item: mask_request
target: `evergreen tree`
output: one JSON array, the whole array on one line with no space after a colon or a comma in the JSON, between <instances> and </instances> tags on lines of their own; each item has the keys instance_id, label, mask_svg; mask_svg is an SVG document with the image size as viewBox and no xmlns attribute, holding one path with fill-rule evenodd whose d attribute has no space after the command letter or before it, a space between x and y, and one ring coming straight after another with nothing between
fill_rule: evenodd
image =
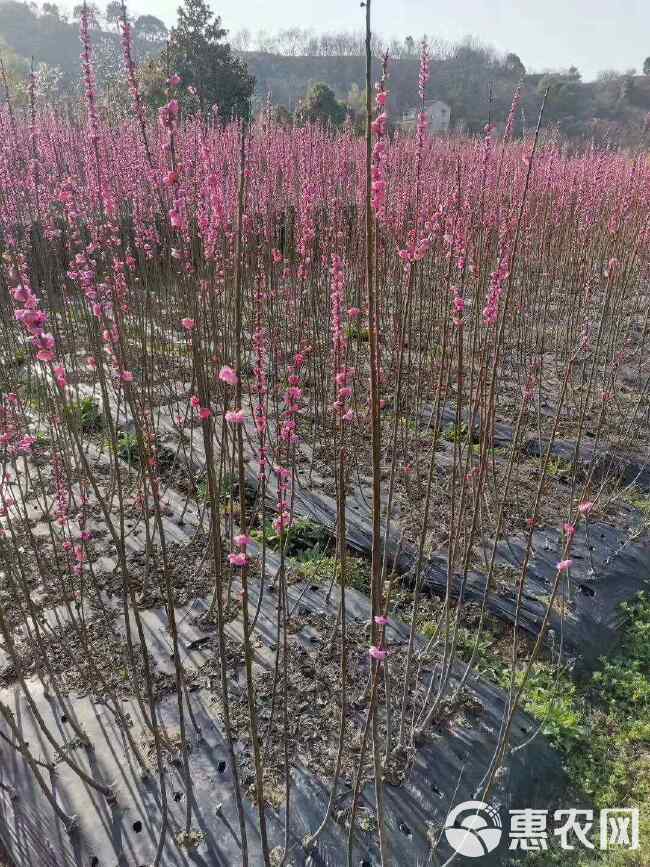
<instances>
[{"instance_id":1,"label":"evergreen tree","mask_svg":"<svg viewBox=\"0 0 650 867\"><path fill-rule=\"evenodd\" d=\"M182 77L184 91L189 87L196 96L201 111L207 111L216 105L220 116L225 119L235 116L243 116L247 114L255 80L249 75L245 64L233 56L229 45L225 40L227 32L221 25L221 19L212 13L205 0L184 0L183 6L179 7L177 25L172 29L166 59L168 69ZM188 101L187 108L191 108L192 102Z\"/></svg>"},{"instance_id":2,"label":"evergreen tree","mask_svg":"<svg viewBox=\"0 0 650 867\"><path fill-rule=\"evenodd\" d=\"M318 82L313 85L302 104L299 112L302 119L306 121L325 123L331 123L336 126L340 126L345 120L346 112L345 106L337 100L333 91L326 83Z\"/></svg>"}]
</instances>

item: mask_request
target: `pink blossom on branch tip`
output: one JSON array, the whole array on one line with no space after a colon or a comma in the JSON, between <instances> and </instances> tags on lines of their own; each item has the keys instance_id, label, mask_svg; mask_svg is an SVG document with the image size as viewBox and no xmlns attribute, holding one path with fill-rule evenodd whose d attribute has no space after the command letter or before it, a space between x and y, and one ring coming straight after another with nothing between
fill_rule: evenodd
<instances>
[{"instance_id":1,"label":"pink blossom on branch tip","mask_svg":"<svg viewBox=\"0 0 650 867\"><path fill-rule=\"evenodd\" d=\"M238 409L225 412L225 419L227 423L232 424L243 424L245 417L245 411L242 409Z\"/></svg>"},{"instance_id":2,"label":"pink blossom on branch tip","mask_svg":"<svg viewBox=\"0 0 650 867\"><path fill-rule=\"evenodd\" d=\"M17 447L20 454L26 454L30 453L34 444L37 440L36 436L25 435L20 441Z\"/></svg>"},{"instance_id":3,"label":"pink blossom on branch tip","mask_svg":"<svg viewBox=\"0 0 650 867\"><path fill-rule=\"evenodd\" d=\"M238 381L237 375L231 367L227 366L223 366L219 372L218 379L232 386L236 385Z\"/></svg>"},{"instance_id":4,"label":"pink blossom on branch tip","mask_svg":"<svg viewBox=\"0 0 650 867\"><path fill-rule=\"evenodd\" d=\"M389 654L389 651L377 647L373 645L369 648L369 655L374 659L381 662L385 660Z\"/></svg>"},{"instance_id":5,"label":"pink blossom on branch tip","mask_svg":"<svg viewBox=\"0 0 650 867\"><path fill-rule=\"evenodd\" d=\"M564 559L559 561L556 565L557 571L564 572L568 571L572 564L572 559Z\"/></svg>"},{"instance_id":6,"label":"pink blossom on branch tip","mask_svg":"<svg viewBox=\"0 0 650 867\"><path fill-rule=\"evenodd\" d=\"M272 523L274 528L277 533L281 534L287 529L291 526L292 520L290 514L285 511L278 516L274 519Z\"/></svg>"}]
</instances>

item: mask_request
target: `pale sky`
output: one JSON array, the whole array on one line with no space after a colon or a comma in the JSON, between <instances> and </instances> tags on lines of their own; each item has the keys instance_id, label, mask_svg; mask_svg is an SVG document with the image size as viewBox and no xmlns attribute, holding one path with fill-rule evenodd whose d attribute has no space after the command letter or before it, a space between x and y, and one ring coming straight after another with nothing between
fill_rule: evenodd
<instances>
[{"instance_id":1,"label":"pale sky","mask_svg":"<svg viewBox=\"0 0 650 867\"><path fill-rule=\"evenodd\" d=\"M585 79L591 79L602 69L641 69L644 58L650 54L650 0L373 0L373 30L385 37L427 34L452 41L471 35L501 51L516 51L530 71L577 66ZM254 35L259 30L271 32L295 26L322 31L362 29L364 11L357 0L253 0L213 0L212 6L232 34L245 27ZM169 25L173 24L178 0L132 0L128 4L131 14L149 13L160 17Z\"/></svg>"}]
</instances>

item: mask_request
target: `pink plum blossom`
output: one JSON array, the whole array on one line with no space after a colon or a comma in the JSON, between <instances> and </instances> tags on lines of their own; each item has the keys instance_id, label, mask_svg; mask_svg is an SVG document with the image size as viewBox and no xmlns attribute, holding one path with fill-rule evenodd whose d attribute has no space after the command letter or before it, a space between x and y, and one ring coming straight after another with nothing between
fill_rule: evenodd
<instances>
[{"instance_id":1,"label":"pink plum blossom","mask_svg":"<svg viewBox=\"0 0 650 867\"><path fill-rule=\"evenodd\" d=\"M219 379L224 382L232 386L236 385L238 381L237 375L231 367L227 366L223 366L219 372Z\"/></svg>"}]
</instances>

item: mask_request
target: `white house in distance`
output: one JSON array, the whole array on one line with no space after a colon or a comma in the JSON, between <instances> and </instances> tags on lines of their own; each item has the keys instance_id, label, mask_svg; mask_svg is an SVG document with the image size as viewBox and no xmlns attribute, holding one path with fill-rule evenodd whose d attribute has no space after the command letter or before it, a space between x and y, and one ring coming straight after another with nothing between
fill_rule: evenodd
<instances>
[{"instance_id":1,"label":"white house in distance","mask_svg":"<svg viewBox=\"0 0 650 867\"><path fill-rule=\"evenodd\" d=\"M428 116L429 124L428 128L431 133L443 133L448 131L450 127L451 108L448 104L440 100L425 100L424 107L424 112ZM403 116L400 126L406 131L414 131L416 127L419 108L410 108Z\"/></svg>"}]
</instances>

